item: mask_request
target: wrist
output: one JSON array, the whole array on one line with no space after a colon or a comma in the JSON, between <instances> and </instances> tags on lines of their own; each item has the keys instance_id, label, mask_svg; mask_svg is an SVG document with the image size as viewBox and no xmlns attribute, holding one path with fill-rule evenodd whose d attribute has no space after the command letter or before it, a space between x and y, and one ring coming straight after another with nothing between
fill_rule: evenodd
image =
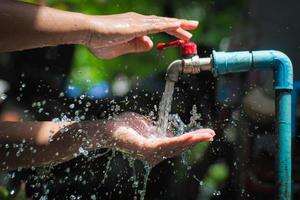
<instances>
[{"instance_id":1,"label":"wrist","mask_svg":"<svg viewBox=\"0 0 300 200\"><path fill-rule=\"evenodd\" d=\"M84 45L84 46L88 47L95 46L99 47L103 47L103 43L105 43L105 40L103 39L105 35L109 34L109 29L111 25L108 20L106 16L83 15L82 17L84 22L84 30L81 39L78 44Z\"/></svg>"},{"instance_id":2,"label":"wrist","mask_svg":"<svg viewBox=\"0 0 300 200\"><path fill-rule=\"evenodd\" d=\"M89 121L81 122L84 127L83 129L87 130L87 136L89 141L91 142L92 150L96 150L100 148L112 148L114 144L114 140L113 137L115 129L114 128L114 124L113 120L99 120L95 121Z\"/></svg>"},{"instance_id":3,"label":"wrist","mask_svg":"<svg viewBox=\"0 0 300 200\"><path fill-rule=\"evenodd\" d=\"M43 6L39 6L39 14L36 18L36 22L35 26L34 33L38 39L40 36L40 40L45 43L46 46L49 46L61 44L82 44L86 39L90 29L89 20L87 15L80 13L60 10L47 7Z\"/></svg>"},{"instance_id":4,"label":"wrist","mask_svg":"<svg viewBox=\"0 0 300 200\"><path fill-rule=\"evenodd\" d=\"M80 13L76 13L75 19L74 22L74 35L75 33L74 41L72 41L73 44L86 45L87 43L90 39L91 32L91 26L90 17L91 16Z\"/></svg>"}]
</instances>

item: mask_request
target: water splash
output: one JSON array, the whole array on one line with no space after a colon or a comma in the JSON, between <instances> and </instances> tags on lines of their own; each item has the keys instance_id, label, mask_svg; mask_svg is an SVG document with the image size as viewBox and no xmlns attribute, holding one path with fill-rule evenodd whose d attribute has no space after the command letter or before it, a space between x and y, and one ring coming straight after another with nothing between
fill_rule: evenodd
<instances>
[{"instance_id":1,"label":"water splash","mask_svg":"<svg viewBox=\"0 0 300 200\"><path fill-rule=\"evenodd\" d=\"M197 112L197 106L195 105L193 105L192 110L190 112L191 116L190 118L190 122L187 126L186 131L189 131L201 128L203 128L199 121L201 118L201 114Z\"/></svg>"},{"instance_id":2,"label":"water splash","mask_svg":"<svg viewBox=\"0 0 300 200\"><path fill-rule=\"evenodd\" d=\"M135 166L135 159L131 157L129 157L127 158L129 165L129 166L132 170L132 175L130 179L131 179L133 183L132 184L133 190L134 188L134 195L136 199L136 196L139 183L138 179L137 178Z\"/></svg>"},{"instance_id":3,"label":"water splash","mask_svg":"<svg viewBox=\"0 0 300 200\"><path fill-rule=\"evenodd\" d=\"M201 118L201 114L198 113L196 105L193 105L191 112L190 122L187 126L185 125L177 114L173 115L170 115L171 108L174 90L174 88L175 82L170 81L166 79L165 91L163 92L162 99L161 99L159 107L158 120L157 124L158 130L162 137L166 137L167 132L169 123L170 120L172 126L177 128L175 128L175 135L180 135L188 131L197 129L202 128L201 124L198 122Z\"/></svg>"},{"instance_id":4,"label":"water splash","mask_svg":"<svg viewBox=\"0 0 300 200\"><path fill-rule=\"evenodd\" d=\"M144 175L143 186L142 190L139 191L140 196L140 200L144 200L146 193L147 186L148 180L148 178L152 169L152 166L147 163L144 163L144 168L145 172Z\"/></svg>"},{"instance_id":5,"label":"water splash","mask_svg":"<svg viewBox=\"0 0 300 200\"><path fill-rule=\"evenodd\" d=\"M173 114L169 115L169 124L170 130L175 134L173 135L178 136L183 134L186 132L192 131L203 127L199 121L201 118L201 114L197 112L197 108L194 104L190 113L191 115L190 119L190 123L187 125L183 122L178 114ZM182 153L181 156L181 162L185 167L186 165L187 170L189 170L192 168L191 167L188 160L188 155L192 152L189 150L187 151Z\"/></svg>"},{"instance_id":6,"label":"water splash","mask_svg":"<svg viewBox=\"0 0 300 200\"><path fill-rule=\"evenodd\" d=\"M79 154L81 154L87 157L89 153L87 150L82 147L79 147L78 152L79 150Z\"/></svg>"},{"instance_id":7,"label":"water splash","mask_svg":"<svg viewBox=\"0 0 300 200\"><path fill-rule=\"evenodd\" d=\"M185 131L187 127L181 119L179 115L177 114L172 114L168 116L169 120L169 124L170 130L175 134L173 135L178 136L184 134Z\"/></svg>"},{"instance_id":8,"label":"water splash","mask_svg":"<svg viewBox=\"0 0 300 200\"><path fill-rule=\"evenodd\" d=\"M141 161L137 160L134 158L123 155L128 161L129 165L129 166L132 170L132 175L130 179L131 182L132 180L132 187L134 190L134 195L133 199L136 200L138 199L138 195L140 196L139 200L144 200L146 193L147 185L149 176L152 169L152 165L151 165L146 162ZM137 165L138 164L142 164L144 169L144 172L141 174L137 172L135 164L136 161L138 161ZM143 184L141 190L140 188L139 190L140 186L141 181L144 183ZM142 180L141 179L141 175L142 176Z\"/></svg>"},{"instance_id":9,"label":"water splash","mask_svg":"<svg viewBox=\"0 0 300 200\"><path fill-rule=\"evenodd\" d=\"M115 152L116 152L113 148L112 153L112 154L109 158L108 156L108 161L107 161L105 170L103 180L102 178L101 184L104 184L106 179L107 179L108 175L108 173L111 168L110 165L111 167L111 162L114 157L115 157Z\"/></svg>"}]
</instances>

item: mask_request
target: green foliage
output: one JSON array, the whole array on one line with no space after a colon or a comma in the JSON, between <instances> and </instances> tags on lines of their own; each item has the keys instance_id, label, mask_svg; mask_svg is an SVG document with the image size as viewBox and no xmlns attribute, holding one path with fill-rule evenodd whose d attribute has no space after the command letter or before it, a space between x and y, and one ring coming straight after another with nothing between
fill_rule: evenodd
<instances>
[{"instance_id":1,"label":"green foliage","mask_svg":"<svg viewBox=\"0 0 300 200\"><path fill-rule=\"evenodd\" d=\"M227 165L223 163L217 163L211 166L210 167L204 179L204 182L207 187L213 188L217 188L217 186L228 178L229 174L229 169Z\"/></svg>"},{"instance_id":2,"label":"green foliage","mask_svg":"<svg viewBox=\"0 0 300 200\"><path fill-rule=\"evenodd\" d=\"M0 186L0 199L4 199L2 200L7 199L8 199L9 193L6 187L2 186Z\"/></svg>"}]
</instances>

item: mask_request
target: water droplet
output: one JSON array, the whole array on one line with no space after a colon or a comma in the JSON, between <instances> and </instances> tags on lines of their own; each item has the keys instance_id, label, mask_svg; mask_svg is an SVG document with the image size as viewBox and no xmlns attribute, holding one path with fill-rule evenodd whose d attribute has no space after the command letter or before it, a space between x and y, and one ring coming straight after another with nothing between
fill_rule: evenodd
<instances>
[{"instance_id":1,"label":"water droplet","mask_svg":"<svg viewBox=\"0 0 300 200\"><path fill-rule=\"evenodd\" d=\"M70 198L70 200L76 200L76 196L75 195L71 195Z\"/></svg>"},{"instance_id":2,"label":"water droplet","mask_svg":"<svg viewBox=\"0 0 300 200\"><path fill-rule=\"evenodd\" d=\"M83 156L88 156L88 151L84 149L81 147L79 149L79 153L85 155Z\"/></svg>"},{"instance_id":3,"label":"water droplet","mask_svg":"<svg viewBox=\"0 0 300 200\"><path fill-rule=\"evenodd\" d=\"M7 97L8 96L4 93L3 92L0 96L0 98L2 101L6 99Z\"/></svg>"},{"instance_id":4,"label":"water droplet","mask_svg":"<svg viewBox=\"0 0 300 200\"><path fill-rule=\"evenodd\" d=\"M96 196L97 195L93 194L90 196L91 200L96 200Z\"/></svg>"},{"instance_id":5,"label":"water droplet","mask_svg":"<svg viewBox=\"0 0 300 200\"><path fill-rule=\"evenodd\" d=\"M64 97L64 93L62 92L60 92L59 97Z\"/></svg>"},{"instance_id":6,"label":"water droplet","mask_svg":"<svg viewBox=\"0 0 300 200\"><path fill-rule=\"evenodd\" d=\"M39 200L48 200L47 196L43 195L44 196L41 196Z\"/></svg>"},{"instance_id":7,"label":"water droplet","mask_svg":"<svg viewBox=\"0 0 300 200\"><path fill-rule=\"evenodd\" d=\"M220 196L221 195L221 191L217 190L218 191L213 192L213 196Z\"/></svg>"}]
</instances>

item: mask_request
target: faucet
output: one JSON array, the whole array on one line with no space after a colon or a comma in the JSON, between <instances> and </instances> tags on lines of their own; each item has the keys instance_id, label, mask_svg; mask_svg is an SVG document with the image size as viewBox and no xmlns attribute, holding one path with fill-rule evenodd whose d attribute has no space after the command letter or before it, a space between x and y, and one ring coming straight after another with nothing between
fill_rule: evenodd
<instances>
[{"instance_id":1,"label":"faucet","mask_svg":"<svg viewBox=\"0 0 300 200\"><path fill-rule=\"evenodd\" d=\"M182 55L183 59L179 59L174 61L168 66L166 74L166 79L170 81L177 82L180 73L189 74L197 74L201 72L202 71L207 71L212 70L212 59L210 58L200 58L197 53L197 46L194 42L188 41L178 40L177 40L167 43L160 43L157 45L157 49L161 51L163 51L166 47L175 46L179 46L182 50Z\"/></svg>"},{"instance_id":2,"label":"faucet","mask_svg":"<svg viewBox=\"0 0 300 200\"><path fill-rule=\"evenodd\" d=\"M216 76L231 73L236 73L250 71L273 70L274 74L274 83L273 88L275 91L276 120L275 121L276 132L278 136L278 157L277 161L278 173L277 177L278 185L278 200L291 200L291 139L292 135L291 118L292 107L291 100L291 95L293 88L293 66L288 56L281 52L273 50L253 51L220 52L213 51L210 57L206 58L200 58L197 54L197 47L195 43L188 41L177 40L166 44L162 43L158 44L157 49L162 50L168 46L180 46L182 49L183 59L177 60L171 63L167 69L166 78L168 80L176 82L180 73L186 73L195 74L209 70Z\"/></svg>"}]
</instances>

